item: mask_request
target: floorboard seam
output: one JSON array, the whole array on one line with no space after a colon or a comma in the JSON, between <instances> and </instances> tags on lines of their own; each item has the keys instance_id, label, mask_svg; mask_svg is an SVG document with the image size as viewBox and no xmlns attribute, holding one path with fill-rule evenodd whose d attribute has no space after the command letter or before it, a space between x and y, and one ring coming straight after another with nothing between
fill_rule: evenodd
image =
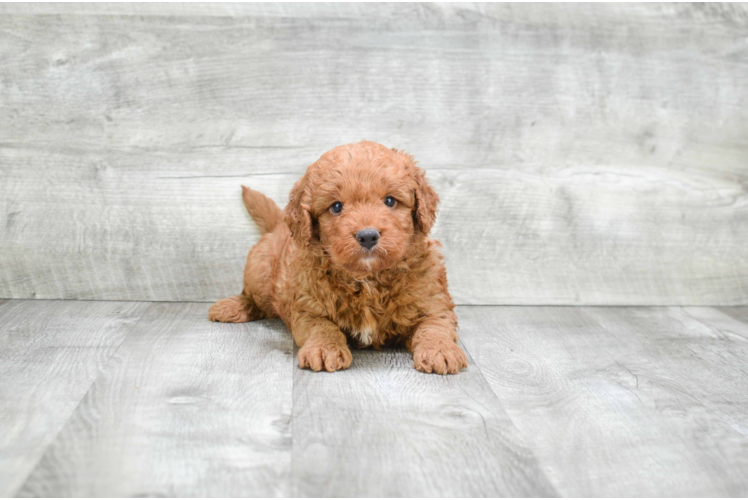
<instances>
[{"instance_id":1,"label":"floorboard seam","mask_svg":"<svg viewBox=\"0 0 748 500\"><path fill-rule=\"evenodd\" d=\"M479 378L483 385L485 386L501 405L507 418L514 428L517 434L522 440L522 444L531 454L537 465L538 470L546 480L548 484L552 487L557 497L562 497L557 485L552 480L543 470L542 463L532 447L529 445L529 441L526 439L525 435L517 425L512 417L506 409L501 400L492 387L486 379L481 368L475 361L464 342L460 339L459 343L461 348L464 350L469 362L470 369L476 369L477 373L476 378Z\"/></svg>"},{"instance_id":2,"label":"floorboard seam","mask_svg":"<svg viewBox=\"0 0 748 500\"><path fill-rule=\"evenodd\" d=\"M127 330L121 341L103 365L77 403L71 410L58 430L50 440L37 460L29 470L20 486L12 494L12 498L18 498L18 493L24 489L29 478L33 473L50 448L55 442L71 418L76 412L91 390L91 389L111 362L111 360L120 349L122 345L129 337L137 325L141 323L151 305L145 307L139 317ZM134 302L132 301L119 301L122 302ZM140 302L151 303L146 301L138 301ZM24 300L22 299L13 299L16 300Z\"/></svg>"},{"instance_id":3,"label":"floorboard seam","mask_svg":"<svg viewBox=\"0 0 748 500\"><path fill-rule=\"evenodd\" d=\"M714 418L720 421L739 434L748 437L744 431L736 428L730 421L726 419L707 402L705 402L692 394L688 394L687 396L700 404L706 412ZM687 316L695 322L700 324L709 329L717 331L721 333L721 329L693 316L685 310L685 307L695 307L693 306L671 306L670 309L679 309ZM593 316L585 311L583 307L579 310L592 321L596 322L602 330L616 338L620 342L626 344L625 340L620 338L615 332L610 329L603 323ZM620 367L628 371L631 375L636 377L628 368L620 364L612 353L606 351L606 354ZM649 408L643 402L636 392L622 385L620 386L636 396L642 403L644 407Z\"/></svg>"}]
</instances>

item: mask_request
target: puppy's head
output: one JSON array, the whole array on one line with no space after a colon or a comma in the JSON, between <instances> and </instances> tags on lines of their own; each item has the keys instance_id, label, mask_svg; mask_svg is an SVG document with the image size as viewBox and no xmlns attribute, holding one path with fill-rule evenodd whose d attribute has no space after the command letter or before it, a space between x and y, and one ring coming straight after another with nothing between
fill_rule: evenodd
<instances>
[{"instance_id":1,"label":"puppy's head","mask_svg":"<svg viewBox=\"0 0 748 500\"><path fill-rule=\"evenodd\" d=\"M320 245L335 265L355 274L367 274L391 267L402 260L408 247L417 236L428 234L435 221L438 197L426 180L424 172L408 154L372 142L364 141L360 143L340 146L324 154L295 185L291 192L289 203L285 210L285 219L298 246Z\"/></svg>"}]
</instances>

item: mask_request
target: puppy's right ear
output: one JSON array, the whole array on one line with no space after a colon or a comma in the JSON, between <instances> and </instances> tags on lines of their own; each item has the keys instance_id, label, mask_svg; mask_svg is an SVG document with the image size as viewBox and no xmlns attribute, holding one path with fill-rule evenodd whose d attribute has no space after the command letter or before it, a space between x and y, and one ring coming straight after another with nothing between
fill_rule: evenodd
<instances>
[{"instance_id":1,"label":"puppy's right ear","mask_svg":"<svg viewBox=\"0 0 748 500\"><path fill-rule=\"evenodd\" d=\"M309 202L308 183L308 174L305 174L300 180L296 182L289 196L289 202L284 210L284 220L288 226L297 245L304 247L310 244L312 237L312 219L310 209L307 203Z\"/></svg>"}]
</instances>

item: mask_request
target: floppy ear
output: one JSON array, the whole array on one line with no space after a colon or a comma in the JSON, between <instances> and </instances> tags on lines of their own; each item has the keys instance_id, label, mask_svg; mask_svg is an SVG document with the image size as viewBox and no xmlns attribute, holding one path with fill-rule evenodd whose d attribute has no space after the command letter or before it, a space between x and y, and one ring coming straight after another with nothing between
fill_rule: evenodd
<instances>
[{"instance_id":1,"label":"floppy ear","mask_svg":"<svg viewBox=\"0 0 748 500\"><path fill-rule=\"evenodd\" d=\"M288 226L297 245L304 247L310 244L312 237L312 219L309 207L305 205L308 180L308 176L306 173L300 180L296 182L289 196L289 202L284 210L284 220Z\"/></svg>"},{"instance_id":2,"label":"floppy ear","mask_svg":"<svg viewBox=\"0 0 748 500\"><path fill-rule=\"evenodd\" d=\"M393 151L401 156L404 160L406 169L414 179L416 183L416 188L414 191L414 199L413 216L416 229L425 235L429 233L435 222L439 200L438 196L426 179L424 170L417 166L416 162L411 155L403 151L399 151L393 148Z\"/></svg>"},{"instance_id":3,"label":"floppy ear","mask_svg":"<svg viewBox=\"0 0 748 500\"><path fill-rule=\"evenodd\" d=\"M425 235L429 233L435 222L439 200L438 196L425 178L425 172L416 166L416 182L417 186L414 192L415 198L414 215L414 219L417 229Z\"/></svg>"}]
</instances>

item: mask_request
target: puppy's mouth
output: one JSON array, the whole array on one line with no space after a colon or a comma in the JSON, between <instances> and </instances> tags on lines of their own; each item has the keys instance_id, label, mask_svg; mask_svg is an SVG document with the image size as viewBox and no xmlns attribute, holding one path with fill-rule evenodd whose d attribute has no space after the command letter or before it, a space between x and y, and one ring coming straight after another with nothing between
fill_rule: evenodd
<instances>
[{"instance_id":1,"label":"puppy's mouth","mask_svg":"<svg viewBox=\"0 0 748 500\"><path fill-rule=\"evenodd\" d=\"M358 264L370 271L375 267L377 267L382 264L382 260L386 254L386 250L384 251L377 246L371 249L364 249L363 247L359 253Z\"/></svg>"},{"instance_id":2,"label":"puppy's mouth","mask_svg":"<svg viewBox=\"0 0 748 500\"><path fill-rule=\"evenodd\" d=\"M376 245L370 249L362 248L359 249L359 258L362 260L373 260L385 257L387 254L387 250L380 245Z\"/></svg>"},{"instance_id":3,"label":"puppy's mouth","mask_svg":"<svg viewBox=\"0 0 748 500\"><path fill-rule=\"evenodd\" d=\"M374 249L368 250L362 249L359 253L359 260L363 262L364 261L371 261L376 260L380 257L379 252L375 247Z\"/></svg>"}]
</instances>

